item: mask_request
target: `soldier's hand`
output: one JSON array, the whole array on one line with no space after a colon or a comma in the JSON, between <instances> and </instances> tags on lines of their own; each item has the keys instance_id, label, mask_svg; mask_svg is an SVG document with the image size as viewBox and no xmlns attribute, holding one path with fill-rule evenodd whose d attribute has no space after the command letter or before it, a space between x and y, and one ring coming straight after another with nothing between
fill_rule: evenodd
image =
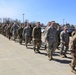
<instances>
[{"instance_id":1,"label":"soldier's hand","mask_svg":"<svg viewBox=\"0 0 76 75\"><path fill-rule=\"evenodd\" d=\"M32 39L35 40L35 38Z\"/></svg>"},{"instance_id":2,"label":"soldier's hand","mask_svg":"<svg viewBox=\"0 0 76 75\"><path fill-rule=\"evenodd\" d=\"M63 42L64 45L67 43Z\"/></svg>"}]
</instances>

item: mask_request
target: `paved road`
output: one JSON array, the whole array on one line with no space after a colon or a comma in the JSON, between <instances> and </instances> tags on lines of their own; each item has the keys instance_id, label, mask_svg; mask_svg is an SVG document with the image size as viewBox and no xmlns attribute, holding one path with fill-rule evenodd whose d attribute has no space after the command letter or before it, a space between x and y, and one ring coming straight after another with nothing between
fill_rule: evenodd
<instances>
[{"instance_id":1,"label":"paved road","mask_svg":"<svg viewBox=\"0 0 76 75\"><path fill-rule=\"evenodd\" d=\"M29 46L29 49L25 49L27 48L23 45L20 45L20 44L11 40L10 41L6 38L4 36L0 35L0 75L76 75L72 73L71 70L71 69L68 63L69 63L71 59L69 54L68 53L68 58L63 58L59 57L59 51L58 49L54 55L54 60L52 61L48 61L48 57L46 56L46 52L45 50L41 50L41 54L35 54L32 48L33 48L33 46Z\"/></svg>"}]
</instances>

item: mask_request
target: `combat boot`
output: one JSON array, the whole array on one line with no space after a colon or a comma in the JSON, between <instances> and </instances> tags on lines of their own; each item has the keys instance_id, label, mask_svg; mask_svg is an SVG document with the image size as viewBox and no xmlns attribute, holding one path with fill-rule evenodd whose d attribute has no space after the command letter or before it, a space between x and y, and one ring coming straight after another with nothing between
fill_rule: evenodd
<instances>
[{"instance_id":1,"label":"combat boot","mask_svg":"<svg viewBox=\"0 0 76 75\"><path fill-rule=\"evenodd\" d=\"M72 69L72 71L75 75L76 74L76 70L74 69Z\"/></svg>"},{"instance_id":2,"label":"combat boot","mask_svg":"<svg viewBox=\"0 0 76 75\"><path fill-rule=\"evenodd\" d=\"M40 53L39 49L41 48L39 47L37 47L37 52Z\"/></svg>"},{"instance_id":3,"label":"combat boot","mask_svg":"<svg viewBox=\"0 0 76 75\"><path fill-rule=\"evenodd\" d=\"M71 72L75 73L76 75L76 71L75 66L73 66L70 62L69 66L70 65L72 69Z\"/></svg>"},{"instance_id":4,"label":"combat boot","mask_svg":"<svg viewBox=\"0 0 76 75\"><path fill-rule=\"evenodd\" d=\"M60 57L63 58L64 58L64 55L61 54Z\"/></svg>"},{"instance_id":5,"label":"combat boot","mask_svg":"<svg viewBox=\"0 0 76 75\"><path fill-rule=\"evenodd\" d=\"M52 51L48 54L49 60L50 62L53 58L52 55Z\"/></svg>"},{"instance_id":6,"label":"combat boot","mask_svg":"<svg viewBox=\"0 0 76 75\"><path fill-rule=\"evenodd\" d=\"M37 53L36 50L35 46L34 48L33 48L35 53Z\"/></svg>"},{"instance_id":7,"label":"combat boot","mask_svg":"<svg viewBox=\"0 0 76 75\"><path fill-rule=\"evenodd\" d=\"M68 56L64 55L65 58L68 58L66 57Z\"/></svg>"}]
</instances>

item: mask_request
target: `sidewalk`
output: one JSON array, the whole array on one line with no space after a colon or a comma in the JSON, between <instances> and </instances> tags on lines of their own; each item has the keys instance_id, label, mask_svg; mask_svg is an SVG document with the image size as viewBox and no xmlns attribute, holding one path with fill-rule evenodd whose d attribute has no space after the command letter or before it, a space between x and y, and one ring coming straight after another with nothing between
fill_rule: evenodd
<instances>
[{"instance_id":1,"label":"sidewalk","mask_svg":"<svg viewBox=\"0 0 76 75\"><path fill-rule=\"evenodd\" d=\"M33 46L29 46L29 49L25 49L27 48L23 45L20 45L20 44L11 40L9 40L5 37L2 35L0 35L0 75L76 75L71 72L71 66L70 68L69 64L71 60L71 56L68 54L67 53L68 58L63 58L59 57L59 51L58 49L54 55L54 60L50 61L49 61L47 56L46 55L46 51L42 49L40 50L41 54L35 54L32 48L33 48Z\"/></svg>"}]
</instances>

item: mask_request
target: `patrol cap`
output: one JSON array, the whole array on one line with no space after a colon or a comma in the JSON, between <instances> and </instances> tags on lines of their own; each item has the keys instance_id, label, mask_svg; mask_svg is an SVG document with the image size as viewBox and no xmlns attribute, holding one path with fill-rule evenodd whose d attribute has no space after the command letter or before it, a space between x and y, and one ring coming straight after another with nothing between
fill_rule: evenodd
<instances>
[{"instance_id":1,"label":"patrol cap","mask_svg":"<svg viewBox=\"0 0 76 75\"><path fill-rule=\"evenodd\" d=\"M36 25L40 25L40 22L37 22Z\"/></svg>"}]
</instances>

